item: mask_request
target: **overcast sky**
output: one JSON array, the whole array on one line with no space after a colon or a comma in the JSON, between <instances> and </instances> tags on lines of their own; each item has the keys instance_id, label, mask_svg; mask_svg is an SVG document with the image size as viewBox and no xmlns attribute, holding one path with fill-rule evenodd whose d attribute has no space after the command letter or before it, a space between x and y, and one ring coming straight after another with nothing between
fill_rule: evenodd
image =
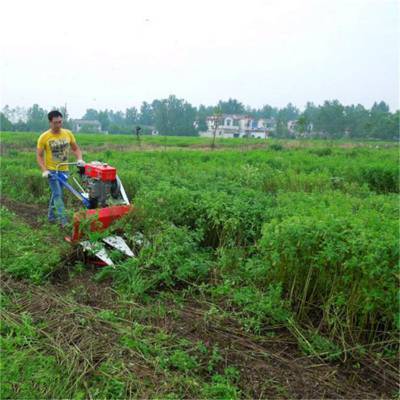
<instances>
[{"instance_id":1,"label":"overcast sky","mask_svg":"<svg viewBox=\"0 0 400 400\"><path fill-rule=\"evenodd\" d=\"M173 94L194 104L214 104L220 99L237 98L245 104L257 107L267 104L281 107L290 102L302 108L308 100L318 104L327 99L339 99L343 104L360 103L368 107L376 100L385 100L393 110L399 108L399 2L395 0L110 0L34 0L2 0L0 30L1 52L1 105L28 106L37 103L46 108L66 104L72 117L80 117L88 108L121 110Z\"/></svg>"}]
</instances>

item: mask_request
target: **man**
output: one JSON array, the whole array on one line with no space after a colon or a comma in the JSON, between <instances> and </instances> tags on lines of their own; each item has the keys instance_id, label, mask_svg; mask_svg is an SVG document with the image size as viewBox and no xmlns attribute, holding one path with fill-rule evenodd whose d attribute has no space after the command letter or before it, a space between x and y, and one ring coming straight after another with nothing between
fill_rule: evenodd
<instances>
[{"instance_id":1,"label":"man","mask_svg":"<svg viewBox=\"0 0 400 400\"><path fill-rule=\"evenodd\" d=\"M60 222L63 227L67 224L67 219L65 211L65 207L63 201L63 188L55 177L57 169L68 175L68 165L58 165L62 163L68 162L69 148L71 148L78 161L78 164L84 164L81 152L71 131L62 128L63 116L59 111L55 110L48 113L48 117L50 128L39 137L37 144L37 162L42 171L42 177L48 179L49 184L51 191L51 195L48 213L48 218L50 222Z\"/></svg>"}]
</instances>

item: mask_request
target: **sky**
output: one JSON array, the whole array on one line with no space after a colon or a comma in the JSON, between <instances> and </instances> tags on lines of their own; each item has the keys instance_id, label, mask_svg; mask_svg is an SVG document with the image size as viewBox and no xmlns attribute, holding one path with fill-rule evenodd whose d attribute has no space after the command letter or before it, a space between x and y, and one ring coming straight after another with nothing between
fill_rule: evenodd
<instances>
[{"instance_id":1,"label":"sky","mask_svg":"<svg viewBox=\"0 0 400 400\"><path fill-rule=\"evenodd\" d=\"M34 0L2 0L0 7L2 18L0 26L0 105L28 107L36 103L47 109L66 104L72 118L81 117L87 108L121 110L173 94L197 106L201 104L214 105L221 99L235 98L247 105L260 107L266 104L282 107L291 102L302 109L308 100L320 105L325 100L337 99L344 104L362 104L369 108L376 101L386 101L392 110L399 108L399 1L395 0L109 0Z\"/></svg>"}]
</instances>

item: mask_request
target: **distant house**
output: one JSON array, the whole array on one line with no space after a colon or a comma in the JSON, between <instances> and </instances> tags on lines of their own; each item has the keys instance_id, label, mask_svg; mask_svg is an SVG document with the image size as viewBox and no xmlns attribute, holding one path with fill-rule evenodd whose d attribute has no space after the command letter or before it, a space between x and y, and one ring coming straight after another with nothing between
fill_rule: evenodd
<instances>
[{"instance_id":1,"label":"distant house","mask_svg":"<svg viewBox=\"0 0 400 400\"><path fill-rule=\"evenodd\" d=\"M294 134L296 131L297 126L298 122L298 120L291 120L287 122L287 128L290 133Z\"/></svg>"},{"instance_id":2,"label":"distant house","mask_svg":"<svg viewBox=\"0 0 400 400\"><path fill-rule=\"evenodd\" d=\"M259 138L268 138L270 133L275 129L275 121L272 119L255 119L249 116L245 115L223 114L225 115L207 117L206 121L207 127L207 131L199 132L199 135L205 137L213 137L215 131L216 137L229 138L238 138L242 137Z\"/></svg>"},{"instance_id":3,"label":"distant house","mask_svg":"<svg viewBox=\"0 0 400 400\"><path fill-rule=\"evenodd\" d=\"M72 129L76 132L101 132L101 125L99 121L97 120L86 120L82 119L78 120L79 119L75 120L72 120Z\"/></svg>"}]
</instances>

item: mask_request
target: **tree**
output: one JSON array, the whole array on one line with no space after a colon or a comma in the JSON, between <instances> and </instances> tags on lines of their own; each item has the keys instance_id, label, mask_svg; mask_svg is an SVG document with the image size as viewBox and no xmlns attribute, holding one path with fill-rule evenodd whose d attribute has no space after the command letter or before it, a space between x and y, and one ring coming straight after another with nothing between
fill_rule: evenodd
<instances>
[{"instance_id":1,"label":"tree","mask_svg":"<svg viewBox=\"0 0 400 400\"><path fill-rule=\"evenodd\" d=\"M15 116L15 120L21 123L26 123L28 119L28 112L26 108L17 106L13 111ZM15 121L11 119L12 123L13 122Z\"/></svg>"},{"instance_id":2,"label":"tree","mask_svg":"<svg viewBox=\"0 0 400 400\"><path fill-rule=\"evenodd\" d=\"M280 137L286 137L292 135L287 126L289 121L296 120L300 113L298 108L295 107L292 103L288 103L287 106L279 110L277 114L277 120L275 136Z\"/></svg>"},{"instance_id":3,"label":"tree","mask_svg":"<svg viewBox=\"0 0 400 400\"><path fill-rule=\"evenodd\" d=\"M278 112L279 111L275 108L269 105L264 105L259 112L261 118L269 119L274 118L277 116Z\"/></svg>"},{"instance_id":4,"label":"tree","mask_svg":"<svg viewBox=\"0 0 400 400\"><path fill-rule=\"evenodd\" d=\"M24 128L18 130L25 130L27 129L26 124L26 122L28 118L27 114L27 110L23 107L18 106L14 108L9 108L11 107L7 105L3 107L2 111L4 115L10 122L14 124L18 124L21 128L22 126Z\"/></svg>"},{"instance_id":5,"label":"tree","mask_svg":"<svg viewBox=\"0 0 400 400\"><path fill-rule=\"evenodd\" d=\"M148 103L144 101L141 106L140 109L140 113L139 120L140 124L148 126L154 124L154 115L152 106Z\"/></svg>"},{"instance_id":6,"label":"tree","mask_svg":"<svg viewBox=\"0 0 400 400\"><path fill-rule=\"evenodd\" d=\"M109 113L107 109L106 110L98 112L97 119L100 123L103 131L107 131L109 127L110 123Z\"/></svg>"},{"instance_id":7,"label":"tree","mask_svg":"<svg viewBox=\"0 0 400 400\"><path fill-rule=\"evenodd\" d=\"M337 100L331 101L325 101L323 105L318 107L318 112L317 117L315 122L316 130L329 135L335 137L343 136L345 132L346 128L346 123L344 110L344 106Z\"/></svg>"},{"instance_id":8,"label":"tree","mask_svg":"<svg viewBox=\"0 0 400 400\"><path fill-rule=\"evenodd\" d=\"M14 127L10 120L9 120L3 112L0 112L0 131L12 131Z\"/></svg>"},{"instance_id":9,"label":"tree","mask_svg":"<svg viewBox=\"0 0 400 400\"><path fill-rule=\"evenodd\" d=\"M307 131L310 124L308 119L307 118L307 117L304 113L300 115L297 121L296 127L296 131L300 133L303 133Z\"/></svg>"},{"instance_id":10,"label":"tree","mask_svg":"<svg viewBox=\"0 0 400 400\"><path fill-rule=\"evenodd\" d=\"M48 126L47 111L39 106L38 104L35 104L27 110L27 127L29 131L42 131L49 127Z\"/></svg>"},{"instance_id":11,"label":"tree","mask_svg":"<svg viewBox=\"0 0 400 400\"><path fill-rule=\"evenodd\" d=\"M94 109L87 109L85 113L82 118L84 120L98 120L98 111Z\"/></svg>"},{"instance_id":12,"label":"tree","mask_svg":"<svg viewBox=\"0 0 400 400\"><path fill-rule=\"evenodd\" d=\"M110 121L117 125L121 126L125 125L125 115L122 111L118 111L114 112L111 110L109 112L109 117Z\"/></svg>"},{"instance_id":13,"label":"tree","mask_svg":"<svg viewBox=\"0 0 400 400\"><path fill-rule=\"evenodd\" d=\"M308 102L302 114L292 103L288 103L284 108L278 109L267 104L260 108L245 107L242 103L235 99L230 98L226 101L219 100L217 107L201 105L197 108L193 106L188 102L172 95L164 99L154 99L152 103L142 102L139 113L135 106L122 111L87 109L82 119L89 120L97 120L101 123L102 129L112 133L132 134L134 126L140 126L142 134L150 134L155 127L163 135L195 135L200 131L208 131L207 118L211 118L214 122L224 114L241 114L245 113L255 119L262 118L276 120L268 127L275 126L273 135L279 137L295 136L299 133L306 133L328 137L337 138L345 135L354 138L375 138L383 140L399 139L399 111L391 113L388 105L383 101L375 102L369 110L360 104L343 106L338 100L325 101L322 105L316 106L313 102ZM0 116L1 129L11 129L15 131L42 131L48 129L47 111L37 104L27 109L20 107L11 108L7 105L3 107ZM64 116L64 127L69 128L69 118L67 106L58 108ZM295 124L288 130L288 121L297 120ZM217 130L214 129L214 144Z\"/></svg>"},{"instance_id":14,"label":"tree","mask_svg":"<svg viewBox=\"0 0 400 400\"><path fill-rule=\"evenodd\" d=\"M360 104L355 106L353 105L344 107L345 123L345 127L350 137L354 138L361 137L365 137L367 134L369 119L369 112Z\"/></svg>"},{"instance_id":15,"label":"tree","mask_svg":"<svg viewBox=\"0 0 400 400\"><path fill-rule=\"evenodd\" d=\"M207 123L207 118L212 116L214 112L214 107L210 106L200 105L197 111L197 115L196 119L198 127L197 127L199 131L207 131L208 128Z\"/></svg>"},{"instance_id":16,"label":"tree","mask_svg":"<svg viewBox=\"0 0 400 400\"><path fill-rule=\"evenodd\" d=\"M139 122L138 119L139 119L138 110L134 107L130 107L132 108L127 108L125 112L125 124L129 127L131 127L135 125Z\"/></svg>"},{"instance_id":17,"label":"tree","mask_svg":"<svg viewBox=\"0 0 400 400\"><path fill-rule=\"evenodd\" d=\"M389 106L384 102L382 101L378 103L374 103L370 111L370 116L369 121L367 127L368 134L370 137L382 139L390 139L397 135L393 131L393 124L391 119L391 115L389 111Z\"/></svg>"},{"instance_id":18,"label":"tree","mask_svg":"<svg viewBox=\"0 0 400 400\"><path fill-rule=\"evenodd\" d=\"M171 128L168 123L168 113L166 104L166 100L153 100L151 106L153 122L156 128L160 134L169 134Z\"/></svg>"},{"instance_id":19,"label":"tree","mask_svg":"<svg viewBox=\"0 0 400 400\"><path fill-rule=\"evenodd\" d=\"M296 120L300 113L298 108L293 105L292 103L288 103L286 107L280 109L277 116L278 120L286 123L292 120Z\"/></svg>"},{"instance_id":20,"label":"tree","mask_svg":"<svg viewBox=\"0 0 400 400\"><path fill-rule=\"evenodd\" d=\"M11 122L13 119L13 109L11 109L9 105L5 105L2 110L2 113L6 119L7 119Z\"/></svg>"},{"instance_id":21,"label":"tree","mask_svg":"<svg viewBox=\"0 0 400 400\"><path fill-rule=\"evenodd\" d=\"M318 107L314 105L315 104L311 102L307 102L306 105L303 115L305 116L306 120L309 124L311 124L315 125L317 119L318 113L319 112Z\"/></svg>"},{"instance_id":22,"label":"tree","mask_svg":"<svg viewBox=\"0 0 400 400\"><path fill-rule=\"evenodd\" d=\"M400 112L399 110L394 113L390 114L388 125L388 133L387 138L390 139L399 140L400 122Z\"/></svg>"},{"instance_id":23,"label":"tree","mask_svg":"<svg viewBox=\"0 0 400 400\"><path fill-rule=\"evenodd\" d=\"M178 99L175 95L170 95L167 99L159 100L154 100L151 106L153 110L155 126L159 133L163 135L175 135L182 136L187 135L191 136L198 134L195 127L196 113L196 109L189 103L182 99Z\"/></svg>"},{"instance_id":24,"label":"tree","mask_svg":"<svg viewBox=\"0 0 400 400\"><path fill-rule=\"evenodd\" d=\"M224 101L220 100L218 103L218 106L222 113L223 114L244 114L246 110L245 109L244 105L240 102L238 100L229 98L228 101Z\"/></svg>"},{"instance_id":25,"label":"tree","mask_svg":"<svg viewBox=\"0 0 400 400\"><path fill-rule=\"evenodd\" d=\"M374 103L371 109L371 113L389 113L389 106L383 101L378 102L380 103L374 102Z\"/></svg>"}]
</instances>

